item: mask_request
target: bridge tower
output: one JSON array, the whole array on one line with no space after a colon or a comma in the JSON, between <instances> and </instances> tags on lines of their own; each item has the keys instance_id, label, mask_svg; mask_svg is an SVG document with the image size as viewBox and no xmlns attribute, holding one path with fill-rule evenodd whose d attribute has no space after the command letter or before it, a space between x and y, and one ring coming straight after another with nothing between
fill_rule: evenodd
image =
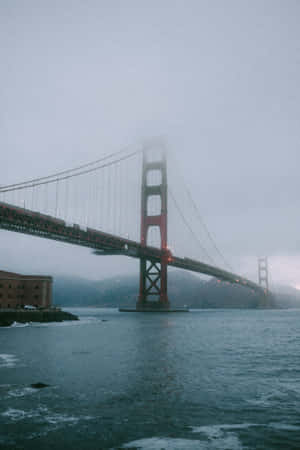
<instances>
[{"instance_id":1,"label":"bridge tower","mask_svg":"<svg viewBox=\"0 0 300 450\"><path fill-rule=\"evenodd\" d=\"M268 273L268 258L266 257L262 257L258 258L258 277L259 285L261 286L267 291L269 290Z\"/></svg>"},{"instance_id":2,"label":"bridge tower","mask_svg":"<svg viewBox=\"0 0 300 450\"><path fill-rule=\"evenodd\" d=\"M265 257L259 257L258 260L258 280L259 284L264 290L264 295L262 295L262 297L260 301L260 305L262 308L266 308L270 306L270 302L269 283L269 274L268 259L265 255Z\"/></svg>"},{"instance_id":3,"label":"bridge tower","mask_svg":"<svg viewBox=\"0 0 300 450\"><path fill-rule=\"evenodd\" d=\"M167 275L168 257L169 253L167 247L167 170L165 149L161 148L158 160L149 160L150 152L146 148L143 153L142 176L141 199L141 243L142 247L146 247L149 231L153 227L158 227L160 232L160 246L162 253L161 261L145 258L140 259L140 284L139 297L136 306L138 310L153 310L169 309L169 304L167 290ZM149 215L149 199L153 196L159 196L161 207L158 215ZM149 172L154 171L159 173L160 183L155 185L149 183Z\"/></svg>"}]
</instances>

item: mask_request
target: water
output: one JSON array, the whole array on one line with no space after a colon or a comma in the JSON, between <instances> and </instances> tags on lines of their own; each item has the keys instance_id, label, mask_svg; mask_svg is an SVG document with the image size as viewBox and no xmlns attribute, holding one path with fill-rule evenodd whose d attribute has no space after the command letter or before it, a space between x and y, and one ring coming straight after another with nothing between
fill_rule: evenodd
<instances>
[{"instance_id":1,"label":"water","mask_svg":"<svg viewBox=\"0 0 300 450\"><path fill-rule=\"evenodd\" d=\"M29 324L0 329L0 449L120 449L124 448L159 449L220 449L224 450L253 449L300 449L300 310L263 311L255 310L201 310L183 314L149 314L121 313L113 309L69 309L79 315L82 321L57 324ZM38 390L31 388L31 383L46 382L50 387Z\"/></svg>"}]
</instances>

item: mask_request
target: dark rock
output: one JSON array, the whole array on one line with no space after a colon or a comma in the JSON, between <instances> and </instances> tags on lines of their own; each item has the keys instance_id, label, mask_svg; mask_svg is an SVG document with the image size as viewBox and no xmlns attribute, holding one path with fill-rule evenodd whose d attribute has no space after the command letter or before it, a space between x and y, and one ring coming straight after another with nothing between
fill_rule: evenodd
<instances>
[{"instance_id":1,"label":"dark rock","mask_svg":"<svg viewBox=\"0 0 300 450\"><path fill-rule=\"evenodd\" d=\"M37 383L30 384L32 385L30 386L36 389L40 389L44 388L49 387L49 385L44 383L39 382Z\"/></svg>"},{"instance_id":2,"label":"dark rock","mask_svg":"<svg viewBox=\"0 0 300 450\"><path fill-rule=\"evenodd\" d=\"M8 327L12 325L13 324L13 320L9 320L4 318L0 320L0 327Z\"/></svg>"},{"instance_id":3,"label":"dark rock","mask_svg":"<svg viewBox=\"0 0 300 450\"><path fill-rule=\"evenodd\" d=\"M4 311L0 311L0 326L8 326L15 322L23 323L34 322L61 322L65 320L79 320L78 317L68 312L54 309L55 308L50 308L43 310L31 310L13 309Z\"/></svg>"}]
</instances>

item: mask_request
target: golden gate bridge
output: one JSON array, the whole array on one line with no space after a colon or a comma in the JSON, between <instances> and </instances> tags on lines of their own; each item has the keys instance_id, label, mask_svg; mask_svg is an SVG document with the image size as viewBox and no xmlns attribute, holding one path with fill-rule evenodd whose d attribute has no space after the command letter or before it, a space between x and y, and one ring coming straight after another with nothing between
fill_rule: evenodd
<instances>
[{"instance_id":1,"label":"golden gate bridge","mask_svg":"<svg viewBox=\"0 0 300 450\"><path fill-rule=\"evenodd\" d=\"M122 255L140 259L140 288L136 306L137 311L170 311L167 276L168 266L216 277L220 280L247 287L259 293L264 304L267 292L263 287L233 272L205 224L189 191L185 185L185 196L182 207L176 193L176 184L170 186L168 179L166 149L162 143L157 142L134 149L127 148L74 168L52 174L0 187L0 228L6 230L40 237L91 248L96 255ZM193 240L192 254L197 251L197 256L185 256L188 234ZM188 204L195 217L191 220L184 209ZM201 233L206 236L206 246L201 238ZM175 180L178 180L178 167L175 171ZM217 265L216 257L222 262ZM180 230L179 222L185 230ZM229 270L220 266L227 266Z\"/></svg>"}]
</instances>

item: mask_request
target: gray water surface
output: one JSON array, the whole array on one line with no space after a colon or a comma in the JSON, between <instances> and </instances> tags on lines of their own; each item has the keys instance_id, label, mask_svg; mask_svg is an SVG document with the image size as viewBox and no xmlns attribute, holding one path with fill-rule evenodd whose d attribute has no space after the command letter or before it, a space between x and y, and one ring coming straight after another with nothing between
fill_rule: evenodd
<instances>
[{"instance_id":1,"label":"gray water surface","mask_svg":"<svg viewBox=\"0 0 300 450\"><path fill-rule=\"evenodd\" d=\"M120 313L114 309L82 309L69 309L80 316L80 322L20 325L0 329L0 449L106 449L129 448L154 449L300 449L300 310L201 310L180 314L155 314ZM46 382L50 387L38 390L31 388L31 383Z\"/></svg>"}]
</instances>

